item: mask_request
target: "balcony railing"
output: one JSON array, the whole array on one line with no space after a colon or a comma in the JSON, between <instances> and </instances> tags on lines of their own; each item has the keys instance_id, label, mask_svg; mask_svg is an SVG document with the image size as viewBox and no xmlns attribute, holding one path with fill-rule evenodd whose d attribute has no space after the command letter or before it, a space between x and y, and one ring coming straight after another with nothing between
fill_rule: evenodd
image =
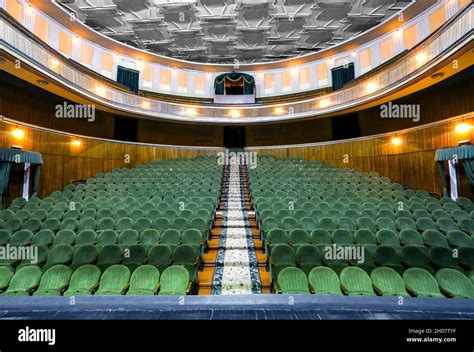
<instances>
[{"instance_id":1,"label":"balcony railing","mask_svg":"<svg viewBox=\"0 0 474 352\"><path fill-rule=\"evenodd\" d=\"M139 96L107 85L63 61L12 24L2 18L0 24L0 43L2 48L21 60L26 62L70 89L97 102L119 110L161 119L215 123L248 123L297 119L312 116L316 116L339 111L365 103L387 94L409 83L428 69L434 66L473 39L473 4L448 22L437 32L398 61L390 65L381 72L348 88L332 93L307 100L282 104L259 106L218 106L186 105L160 101Z\"/></svg>"}]
</instances>

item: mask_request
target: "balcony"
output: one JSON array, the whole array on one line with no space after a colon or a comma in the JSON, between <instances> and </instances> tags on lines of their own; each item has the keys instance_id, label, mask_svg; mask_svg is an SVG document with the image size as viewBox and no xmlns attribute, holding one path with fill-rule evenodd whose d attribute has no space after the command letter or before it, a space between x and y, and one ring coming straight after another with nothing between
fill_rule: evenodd
<instances>
[{"instance_id":1,"label":"balcony","mask_svg":"<svg viewBox=\"0 0 474 352\"><path fill-rule=\"evenodd\" d=\"M113 109L157 119L214 123L256 123L307 118L321 116L366 104L379 98L393 93L412 84L432 69L443 63L457 52L471 44L474 37L472 26L474 9L472 5L453 18L425 41L380 71L373 75L339 91L308 99L274 105L255 105L239 107L239 118L229 118L229 106L200 105L188 106L194 108L195 114L189 116L183 111L182 104L161 101L140 96L123 91L112 85L105 84L86 70L82 70L28 34L27 31L8 19L2 11L0 19L0 46L3 51L74 93ZM292 114L274 112L279 105ZM229 52L228 59L233 60L236 56ZM163 41L155 44L167 44ZM54 59L55 65L50 65ZM423 57L422 62L417 58ZM96 87L103 87L99 91Z\"/></svg>"}]
</instances>

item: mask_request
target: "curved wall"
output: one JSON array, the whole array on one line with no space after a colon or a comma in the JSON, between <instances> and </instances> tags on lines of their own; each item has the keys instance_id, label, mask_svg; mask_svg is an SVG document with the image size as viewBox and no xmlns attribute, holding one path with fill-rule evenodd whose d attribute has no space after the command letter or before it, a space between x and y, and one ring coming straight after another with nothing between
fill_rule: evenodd
<instances>
[{"instance_id":1,"label":"curved wall","mask_svg":"<svg viewBox=\"0 0 474 352\"><path fill-rule=\"evenodd\" d=\"M458 60L461 56L468 57L466 53L472 45L473 7L471 6L452 18L424 42L402 55L378 72L373 71L339 91L319 96L314 96L294 102L285 102L275 105L263 105L253 104L236 107L211 104L186 105L182 103L161 101L138 96L127 92L116 84L110 84L83 70L81 66L57 55L57 52L41 44L13 20L4 17L4 13L0 13L5 20L0 22L0 44L14 74L21 75L23 70L17 70L17 62L27 69L34 70L44 79L66 91L58 94L70 93L121 113L125 112L133 115L169 121L235 124L254 124L287 120L305 119L339 113L401 93L405 94L421 80L449 64L453 59L464 63L457 69L452 68L452 74L465 68L472 61L466 60Z\"/></svg>"},{"instance_id":2,"label":"curved wall","mask_svg":"<svg viewBox=\"0 0 474 352\"><path fill-rule=\"evenodd\" d=\"M355 64L356 77L370 71L404 51L410 49L421 42L470 2L465 0L418 1L409 6L404 12L404 16L394 16L380 34L382 25L375 31L376 37L365 42L361 39L357 38L352 42L300 58L274 63L251 65L201 65L194 63L184 63L178 60L165 58L128 47L127 50L122 50L124 45L118 43L105 47L82 37L91 31L79 23L65 23L69 26L76 26L77 33L66 27L33 6L28 6L24 0L0 0L0 5L25 27L54 49L65 56L108 78L115 79L118 64L138 69L141 73L140 88L159 93L208 98L213 96L212 85L216 75L232 70L240 70L254 74L256 79L258 97L274 96L314 90L332 86L330 69L351 62ZM59 16L67 18L60 10L49 10L54 5L32 0L32 3Z\"/></svg>"},{"instance_id":3,"label":"curved wall","mask_svg":"<svg viewBox=\"0 0 474 352\"><path fill-rule=\"evenodd\" d=\"M246 146L256 146L282 145L330 141L338 137L336 132L349 130L344 125L345 118L355 120L359 126L358 136L367 136L415 127L474 111L474 101L471 96L474 91L474 66L424 90L393 101L394 104L407 105L415 104L420 107L420 119L416 123L410 119L381 119L379 105L347 115L302 121L245 126ZM65 99L23 81L11 75L0 72L0 114L12 119L47 128L94 137L113 139L117 117L124 117L113 113L97 109L94 123L83 119L55 119L55 106L64 103ZM194 124L137 119L137 141L144 143L156 143L170 145L214 146L223 146L224 125Z\"/></svg>"},{"instance_id":4,"label":"curved wall","mask_svg":"<svg viewBox=\"0 0 474 352\"><path fill-rule=\"evenodd\" d=\"M402 131L396 134L402 142L398 147L391 143L392 134L382 135L345 141L287 147L247 148L260 154L270 154L280 157L301 157L312 160L320 160L343 167L358 167L365 171L375 171L384 176L390 177L392 181L440 194L440 183L434 155L436 149L446 147L457 146L460 141L474 142L473 130L462 133L455 132L455 126L462 121L474 125L473 113L439 122L428 126ZM108 140L95 139L43 129L9 120L1 120L0 125L0 147L9 148L13 145L21 146L25 150L41 152L44 159L40 182L39 196L43 197L75 180L92 177L98 172L107 172L115 168L132 167L154 160L165 160L171 158L190 158L202 155L217 155L223 148L210 148L172 147L160 145L148 145L133 143L121 143ZM17 138L11 132L16 128L21 128L25 133L24 138ZM71 142L78 139L82 142L80 146L75 146Z\"/></svg>"},{"instance_id":5,"label":"curved wall","mask_svg":"<svg viewBox=\"0 0 474 352\"><path fill-rule=\"evenodd\" d=\"M429 125L400 131L395 134L387 134L345 141L303 145L261 148L247 148L247 150L263 154L269 154L279 157L300 157L310 160L322 160L327 163L334 164L340 167L359 168L363 171L374 171L389 178L394 182L435 193L442 194L440 178L434 156L437 149L457 146L461 142L467 142L474 143L474 112L460 117L450 119ZM455 127L462 122L468 123L472 129L462 133L456 131ZM465 184L460 186L467 189L470 196L474 196L471 185ZM400 138L402 144L396 145L391 142L393 136Z\"/></svg>"},{"instance_id":6,"label":"curved wall","mask_svg":"<svg viewBox=\"0 0 474 352\"><path fill-rule=\"evenodd\" d=\"M75 180L86 179L92 177L98 172L107 172L115 168L129 168L155 160L164 160L172 158L190 158L202 155L216 155L222 148L188 147L179 147L118 142L104 139L96 139L44 129L6 119L0 121L0 136L1 140L0 147L9 148L13 145L21 146L24 150L41 152L44 160L40 178L39 196L44 197L56 190L62 189L65 185ZM17 128L21 128L25 133L24 138L16 138L11 132ZM77 139L81 141L81 146L76 146L71 143Z\"/></svg>"}]
</instances>

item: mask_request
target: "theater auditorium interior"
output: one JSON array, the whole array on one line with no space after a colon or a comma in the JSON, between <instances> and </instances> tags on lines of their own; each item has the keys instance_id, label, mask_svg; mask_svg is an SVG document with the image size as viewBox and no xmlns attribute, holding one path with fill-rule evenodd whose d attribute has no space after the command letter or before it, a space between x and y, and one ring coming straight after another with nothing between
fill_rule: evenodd
<instances>
[{"instance_id":1,"label":"theater auditorium interior","mask_svg":"<svg viewBox=\"0 0 474 352\"><path fill-rule=\"evenodd\" d=\"M474 319L474 86L473 3L467 0L0 0L0 319L232 319L385 319Z\"/></svg>"}]
</instances>

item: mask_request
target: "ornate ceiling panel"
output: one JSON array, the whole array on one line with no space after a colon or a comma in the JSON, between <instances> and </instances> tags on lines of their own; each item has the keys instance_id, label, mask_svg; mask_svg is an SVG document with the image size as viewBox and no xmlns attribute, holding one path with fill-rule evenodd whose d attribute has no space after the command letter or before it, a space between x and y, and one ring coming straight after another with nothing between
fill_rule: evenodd
<instances>
[{"instance_id":1,"label":"ornate ceiling panel","mask_svg":"<svg viewBox=\"0 0 474 352\"><path fill-rule=\"evenodd\" d=\"M293 57L321 50L338 44L372 28L405 8L411 1L405 0L198 0L57 0L82 22L105 35L138 48L166 56L196 62L221 63L229 64L266 62Z\"/></svg>"}]
</instances>

